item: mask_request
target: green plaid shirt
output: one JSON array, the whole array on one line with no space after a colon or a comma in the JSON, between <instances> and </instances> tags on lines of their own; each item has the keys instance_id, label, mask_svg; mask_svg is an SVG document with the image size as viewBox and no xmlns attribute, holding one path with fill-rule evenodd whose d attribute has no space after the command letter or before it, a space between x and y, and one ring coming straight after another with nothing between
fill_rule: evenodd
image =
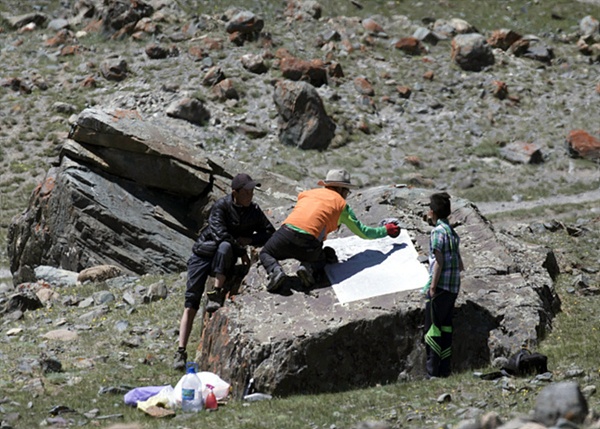
<instances>
[{"instance_id":1,"label":"green plaid shirt","mask_svg":"<svg viewBox=\"0 0 600 429\"><path fill-rule=\"evenodd\" d=\"M460 255L459 249L460 239L456 232L451 228L447 219L439 219L436 224L435 228L431 231L430 238L429 271L431 279L435 258L434 251L437 250L441 252L443 259L443 265L439 281L438 280L437 288L445 290L452 293L458 293L460 289L460 271L459 267Z\"/></svg>"}]
</instances>

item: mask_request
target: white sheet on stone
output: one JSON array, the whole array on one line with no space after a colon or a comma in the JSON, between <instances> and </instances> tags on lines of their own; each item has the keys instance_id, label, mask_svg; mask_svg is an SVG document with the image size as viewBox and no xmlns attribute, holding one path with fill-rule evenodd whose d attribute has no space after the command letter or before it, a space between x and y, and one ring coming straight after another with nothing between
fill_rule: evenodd
<instances>
[{"instance_id":1,"label":"white sheet on stone","mask_svg":"<svg viewBox=\"0 0 600 429\"><path fill-rule=\"evenodd\" d=\"M355 236L338 239L327 239L325 245L334 248L340 263L326 265L325 270L340 303L344 303L409 290L422 288L428 280L428 272L426 267L417 260L418 255L406 230L402 230L400 236L394 239L389 237L372 240L365 240Z\"/></svg>"}]
</instances>

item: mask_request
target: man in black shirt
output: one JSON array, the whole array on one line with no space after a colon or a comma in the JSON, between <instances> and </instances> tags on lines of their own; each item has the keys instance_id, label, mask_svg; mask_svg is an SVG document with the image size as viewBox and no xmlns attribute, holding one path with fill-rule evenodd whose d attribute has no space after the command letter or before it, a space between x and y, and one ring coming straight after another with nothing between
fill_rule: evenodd
<instances>
[{"instance_id":1,"label":"man in black shirt","mask_svg":"<svg viewBox=\"0 0 600 429\"><path fill-rule=\"evenodd\" d=\"M222 293L227 276L231 276L236 260L241 257L243 265L248 268L251 262L245 246L262 246L275 231L274 227L253 199L254 188L260 185L247 174L241 173L232 178L232 192L216 201L210 211L207 225L203 228L193 248L193 252L188 261L188 276L185 297L185 307L180 323L179 344L174 363L174 369L184 370L187 359L186 348L208 276L212 274L215 278L214 289L210 294L219 297ZM210 297L205 311L214 312L220 307L219 299Z\"/></svg>"}]
</instances>

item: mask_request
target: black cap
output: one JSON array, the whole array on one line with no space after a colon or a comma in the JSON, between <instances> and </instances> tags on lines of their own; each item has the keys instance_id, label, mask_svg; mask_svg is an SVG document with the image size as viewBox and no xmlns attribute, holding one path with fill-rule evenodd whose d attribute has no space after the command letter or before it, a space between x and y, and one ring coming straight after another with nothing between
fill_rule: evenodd
<instances>
[{"instance_id":1,"label":"black cap","mask_svg":"<svg viewBox=\"0 0 600 429\"><path fill-rule=\"evenodd\" d=\"M240 173L235 176L232 181L232 185L231 186L233 190L248 189L252 189L255 187L259 187L262 185L252 179L249 175L244 173Z\"/></svg>"}]
</instances>

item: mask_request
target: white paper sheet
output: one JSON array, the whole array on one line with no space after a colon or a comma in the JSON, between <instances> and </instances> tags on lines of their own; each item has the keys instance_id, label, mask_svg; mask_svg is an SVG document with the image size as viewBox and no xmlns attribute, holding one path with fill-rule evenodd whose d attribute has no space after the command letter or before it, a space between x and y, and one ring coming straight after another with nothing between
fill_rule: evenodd
<instances>
[{"instance_id":1,"label":"white paper sheet","mask_svg":"<svg viewBox=\"0 0 600 429\"><path fill-rule=\"evenodd\" d=\"M427 268L417 260L418 254L406 230L402 230L400 236L394 239L389 237L372 240L367 240L354 236L338 239L327 239L325 245L334 248L340 263L326 265L325 270L340 303L344 303L414 289L419 289L425 285L428 279Z\"/></svg>"}]
</instances>

